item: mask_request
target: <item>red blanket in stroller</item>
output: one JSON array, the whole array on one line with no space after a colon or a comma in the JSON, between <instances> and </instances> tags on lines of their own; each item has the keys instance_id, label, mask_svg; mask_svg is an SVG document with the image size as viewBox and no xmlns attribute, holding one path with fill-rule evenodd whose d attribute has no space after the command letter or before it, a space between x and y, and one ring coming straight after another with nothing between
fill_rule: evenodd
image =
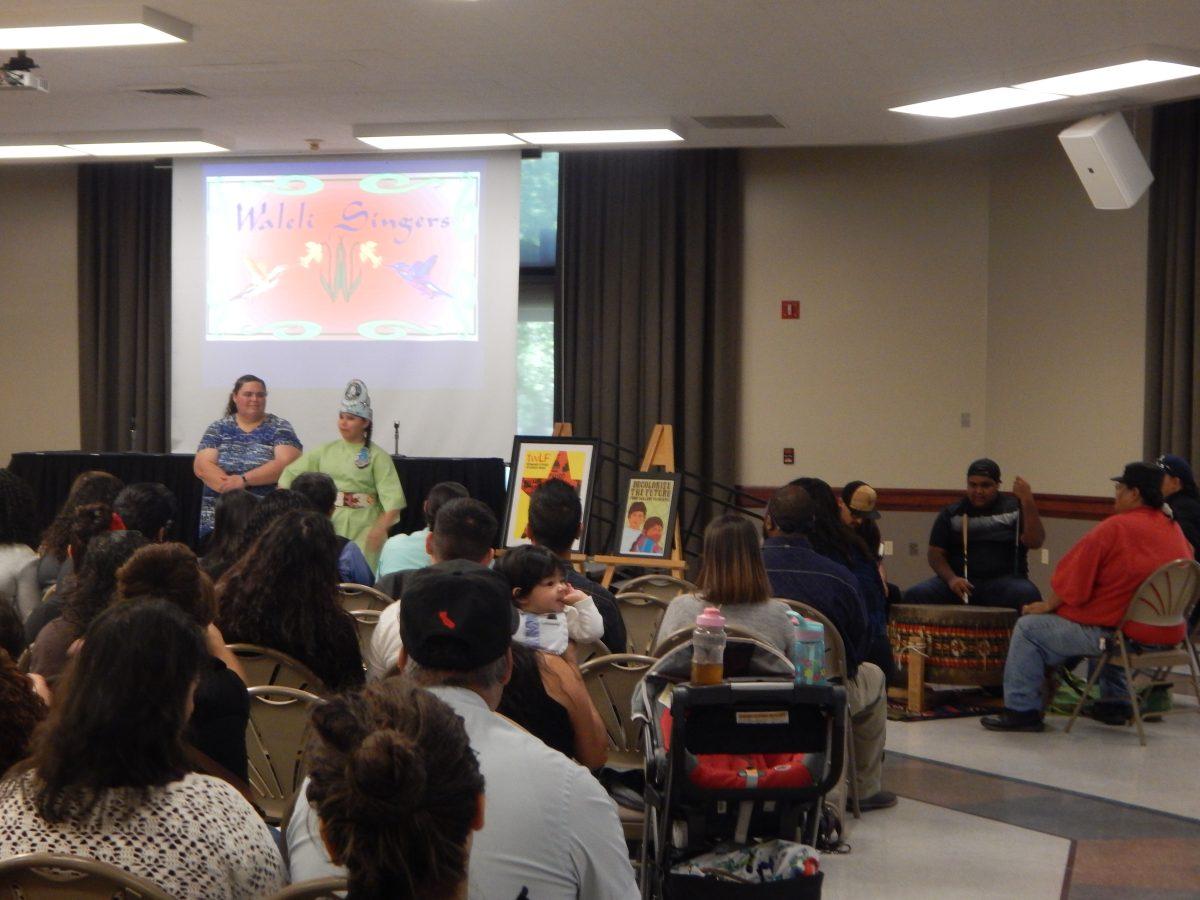
<instances>
[{"instance_id":1,"label":"red blanket in stroller","mask_svg":"<svg viewBox=\"0 0 1200 900\"><path fill-rule=\"evenodd\" d=\"M693 784L707 789L797 788L813 785L812 775L805 763L805 753L792 754L704 754L693 757L694 763L689 768L688 777ZM660 718L661 733L665 750L669 749L672 721L670 709L663 709Z\"/></svg>"}]
</instances>

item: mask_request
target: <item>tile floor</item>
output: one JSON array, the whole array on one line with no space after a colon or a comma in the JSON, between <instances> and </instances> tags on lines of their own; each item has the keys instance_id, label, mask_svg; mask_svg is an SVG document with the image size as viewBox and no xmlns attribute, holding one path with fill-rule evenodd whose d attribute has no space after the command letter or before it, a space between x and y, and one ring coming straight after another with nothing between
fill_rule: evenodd
<instances>
[{"instance_id":1,"label":"tile floor","mask_svg":"<svg viewBox=\"0 0 1200 900\"><path fill-rule=\"evenodd\" d=\"M849 826L850 855L825 857L825 898L1063 897L1072 900L1108 900L1118 898L1200 898L1200 717L1191 711L1147 725L1148 746L1141 748L1135 732L1080 719L1069 735L1064 732L1066 717L1051 717L1045 734L1004 734L985 731L976 718L888 724L884 785L902 798L895 809L869 813ZM1179 705L1195 703L1177 695Z\"/></svg>"}]
</instances>

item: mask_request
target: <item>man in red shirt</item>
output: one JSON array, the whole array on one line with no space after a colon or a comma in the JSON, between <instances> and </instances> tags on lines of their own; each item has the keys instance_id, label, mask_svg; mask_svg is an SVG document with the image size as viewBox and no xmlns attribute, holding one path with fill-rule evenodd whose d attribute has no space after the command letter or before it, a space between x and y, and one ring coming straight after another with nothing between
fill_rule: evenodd
<instances>
[{"instance_id":1,"label":"man in red shirt","mask_svg":"<svg viewBox=\"0 0 1200 900\"><path fill-rule=\"evenodd\" d=\"M1081 539L1061 560L1051 580L1052 593L1047 599L1026 605L1013 633L1005 665L1004 684L1005 709L999 714L982 718L983 727L993 730L1043 731L1041 690L1046 666L1056 666L1071 658L1101 656L1104 641L1122 619L1136 589L1158 566L1178 558L1192 558L1192 549L1179 527L1162 509L1161 470L1149 463L1129 463L1116 481L1114 513ZM1185 624L1169 628L1130 623L1124 627L1127 637L1144 644L1167 644L1181 641ZM1110 700L1127 697L1123 670L1110 664L1100 675L1101 699Z\"/></svg>"}]
</instances>

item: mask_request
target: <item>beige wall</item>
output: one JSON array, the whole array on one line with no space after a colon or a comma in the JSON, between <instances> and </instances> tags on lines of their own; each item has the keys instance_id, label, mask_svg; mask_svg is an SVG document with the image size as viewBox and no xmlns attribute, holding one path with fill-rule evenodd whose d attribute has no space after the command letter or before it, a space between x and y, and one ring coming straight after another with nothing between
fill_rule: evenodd
<instances>
[{"instance_id":1,"label":"beige wall","mask_svg":"<svg viewBox=\"0 0 1200 900\"><path fill-rule=\"evenodd\" d=\"M858 477L882 486L954 484L964 461L983 452L985 419L988 175L985 159L926 147L744 151L746 225L741 396L737 469L739 482L770 486L801 474L818 475L836 484ZM780 320L780 300L799 299L802 308L800 321ZM795 447L796 466L782 465L781 449ZM961 427L962 413L971 413L971 428ZM957 352L976 343L978 353Z\"/></svg>"},{"instance_id":2,"label":"beige wall","mask_svg":"<svg viewBox=\"0 0 1200 900\"><path fill-rule=\"evenodd\" d=\"M802 474L816 474L836 485L857 477L885 487L957 488L969 459L986 453L998 459L1007 479L1023 473L1039 492L1102 495L1122 463L1141 455L1147 200L1128 211L1093 210L1050 127L933 146L861 149L749 150L744 152L746 225L741 412L737 467L739 483L771 486ZM800 299L803 317L797 322L779 320L781 299ZM796 447L796 466L782 465L782 447Z\"/></svg>"},{"instance_id":3,"label":"beige wall","mask_svg":"<svg viewBox=\"0 0 1200 900\"><path fill-rule=\"evenodd\" d=\"M70 165L41 166L7 165L0 168L0 383L0 463L6 466L12 451L78 448L80 443L78 377L76 168Z\"/></svg>"}]
</instances>

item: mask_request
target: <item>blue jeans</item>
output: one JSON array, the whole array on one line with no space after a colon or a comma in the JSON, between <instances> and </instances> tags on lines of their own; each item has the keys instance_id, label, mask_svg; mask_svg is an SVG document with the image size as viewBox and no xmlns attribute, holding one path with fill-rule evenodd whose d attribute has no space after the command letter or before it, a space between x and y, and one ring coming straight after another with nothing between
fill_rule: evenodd
<instances>
[{"instance_id":1,"label":"blue jeans","mask_svg":"<svg viewBox=\"0 0 1200 900\"><path fill-rule=\"evenodd\" d=\"M1082 625L1052 613L1023 616L1017 621L1010 644L1004 670L1004 701L1007 708L1018 712L1040 711L1042 707L1042 689L1046 668L1059 665L1069 659L1079 657L1099 657L1103 651L1101 640L1111 634L1111 629L1099 626ZM1128 698L1124 672L1120 666L1106 665L1099 678L1101 699Z\"/></svg>"},{"instance_id":2,"label":"blue jeans","mask_svg":"<svg viewBox=\"0 0 1200 900\"><path fill-rule=\"evenodd\" d=\"M971 582L976 586L970 597L971 606L1004 607L1020 611L1025 604L1039 601L1041 597L1038 587L1027 579L1017 576L1004 576L997 578ZM940 577L935 576L908 589L902 597L905 604L918 604L961 605L962 601Z\"/></svg>"}]
</instances>

